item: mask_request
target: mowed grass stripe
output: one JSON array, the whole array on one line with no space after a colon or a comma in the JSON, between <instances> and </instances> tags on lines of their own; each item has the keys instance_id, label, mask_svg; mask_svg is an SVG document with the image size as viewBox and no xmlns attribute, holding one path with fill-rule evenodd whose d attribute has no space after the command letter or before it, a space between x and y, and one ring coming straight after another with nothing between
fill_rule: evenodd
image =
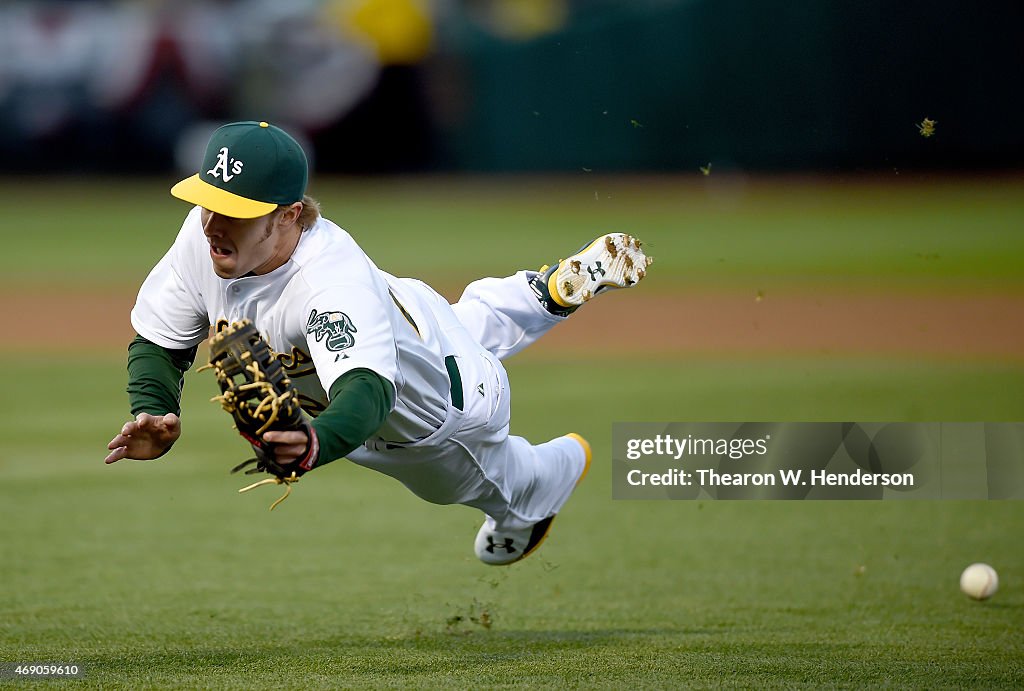
<instances>
[{"instance_id":1,"label":"mowed grass stripe","mask_svg":"<svg viewBox=\"0 0 1024 691\"><path fill-rule=\"evenodd\" d=\"M190 374L185 393L185 436L168 457L154 463L102 465L103 445L126 417L123 363L113 355L79 359L25 358L10 376L21 399L5 398L0 416L0 537L6 557L0 562L0 643L6 660L72 660L88 666L88 688L542 687L559 688L864 685L1014 687L1022 680L1024 558L1016 538L1024 528L1024 507L1018 502L623 502L610 500L610 431L613 420L712 419L1020 419L1020 370L997 366L888 363L875 360L813 360L593 363L508 361L514 393L513 431L537 441L575 429L594 443L596 463L538 554L510 569L487 568L474 559L470 545L481 518L470 508L426 505L388 478L340 461L306 478L276 512L266 511L278 489L239 496L227 469L248 452L212 403L213 379ZM997 567L1004 583L994 600L976 604L957 592L958 572L971 561L985 561Z\"/></svg>"},{"instance_id":2,"label":"mowed grass stripe","mask_svg":"<svg viewBox=\"0 0 1024 691\"><path fill-rule=\"evenodd\" d=\"M915 179L881 177L852 179L691 177L595 178L583 175L558 178L483 178L425 177L377 181L325 178L314 181L312 192L322 199L327 216L352 233L380 267L393 273L458 284L485 275L501 275L555 261L603 231L626 231L643 238L658 261L658 270L678 281L742 281L748 279L907 280L950 279L993 282L1020 289L1024 238L1018 231L1024 221L1024 182L1018 177ZM173 240L188 208L167 194L173 177L128 181L18 180L0 187L0 209L14 210L34 203L33 232L12 234L0 259L0 272L11 285L130 286L132 291ZM111 217L108 207L116 201L119 213Z\"/></svg>"}]
</instances>

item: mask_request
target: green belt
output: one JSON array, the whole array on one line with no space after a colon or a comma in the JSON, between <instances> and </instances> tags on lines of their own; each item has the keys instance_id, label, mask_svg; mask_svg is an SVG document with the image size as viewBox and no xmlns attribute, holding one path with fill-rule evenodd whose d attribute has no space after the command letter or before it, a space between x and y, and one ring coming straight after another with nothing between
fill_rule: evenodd
<instances>
[{"instance_id":1,"label":"green belt","mask_svg":"<svg viewBox=\"0 0 1024 691\"><path fill-rule=\"evenodd\" d=\"M462 380L461 375L458 369L455 356L446 356L444 359L445 366L450 378L450 387L452 406L460 411L464 411L464 400ZM385 443L385 449L390 450L402 448L406 448L407 444L393 443Z\"/></svg>"},{"instance_id":2,"label":"green belt","mask_svg":"<svg viewBox=\"0 0 1024 691\"><path fill-rule=\"evenodd\" d=\"M444 358L444 362L450 379L451 389L450 387L452 406L461 411L464 410L464 400L463 387L461 375L457 366L455 356L449 355Z\"/></svg>"}]
</instances>

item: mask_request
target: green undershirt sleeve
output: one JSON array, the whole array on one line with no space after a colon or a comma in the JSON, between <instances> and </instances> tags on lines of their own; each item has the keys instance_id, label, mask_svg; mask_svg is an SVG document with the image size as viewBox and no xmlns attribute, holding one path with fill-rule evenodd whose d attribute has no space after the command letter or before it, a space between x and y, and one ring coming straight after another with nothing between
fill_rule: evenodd
<instances>
[{"instance_id":1,"label":"green undershirt sleeve","mask_svg":"<svg viewBox=\"0 0 1024 691\"><path fill-rule=\"evenodd\" d=\"M165 348L137 335L128 348L128 382L127 389L132 414L137 415L143 412L153 415L163 415L169 413L180 414L180 398L184 380L184 374L192 365L196 357L197 347L184 350L174 350Z\"/></svg>"},{"instance_id":2,"label":"green undershirt sleeve","mask_svg":"<svg viewBox=\"0 0 1024 691\"><path fill-rule=\"evenodd\" d=\"M359 446L380 428L391 410L394 396L391 384L369 369L356 369L345 374L333 383L330 392L330 405L311 423L321 444L317 465L323 465L343 457ZM180 414L180 399L185 373L193 364L198 349L176 350L164 348L138 335L128 347L128 393L132 415L144 412L154 415Z\"/></svg>"},{"instance_id":3,"label":"green undershirt sleeve","mask_svg":"<svg viewBox=\"0 0 1024 691\"><path fill-rule=\"evenodd\" d=\"M317 465L324 465L345 456L358 447L380 428L391 411L394 396L391 384L369 369L355 369L344 374L333 383L330 390L330 402L327 408L311 423L316 432L320 447Z\"/></svg>"}]
</instances>

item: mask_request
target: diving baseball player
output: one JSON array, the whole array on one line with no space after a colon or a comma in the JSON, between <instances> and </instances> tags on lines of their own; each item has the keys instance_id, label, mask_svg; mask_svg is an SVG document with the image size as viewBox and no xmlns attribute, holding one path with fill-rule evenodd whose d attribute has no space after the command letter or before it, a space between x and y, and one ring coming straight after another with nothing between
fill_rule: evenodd
<instances>
[{"instance_id":1,"label":"diving baseball player","mask_svg":"<svg viewBox=\"0 0 1024 691\"><path fill-rule=\"evenodd\" d=\"M279 463L311 470L343 458L394 477L427 502L475 506L486 515L474 543L477 556L487 564L510 564L530 554L544 539L553 519L588 470L592 452L583 437L572 433L537 445L509 434L510 388L501 360L530 345L584 302L609 289L630 287L643 278L649 262L637 240L620 233L604 234L573 255L540 272L521 271L506 278L486 278L470 284L454 306L421 281L392 276L376 267L348 233L320 215L318 202L306 195L307 163L302 149L286 132L265 122L239 122L223 126L212 135L199 172L171 188L174 196L193 204L174 242L143 283L130 318L137 335L128 350L128 392L133 416L109 443L107 461L156 459L166 453L180 436L180 394L184 378L211 326L249 318L268 342L297 388L303 409L313 418L305 430L265 432Z\"/></svg>"}]
</instances>

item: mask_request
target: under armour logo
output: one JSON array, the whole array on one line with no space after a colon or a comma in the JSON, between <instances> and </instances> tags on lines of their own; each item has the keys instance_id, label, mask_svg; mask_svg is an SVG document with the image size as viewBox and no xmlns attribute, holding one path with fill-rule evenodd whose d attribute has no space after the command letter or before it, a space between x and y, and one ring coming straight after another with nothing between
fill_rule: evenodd
<instances>
[{"instance_id":1,"label":"under armour logo","mask_svg":"<svg viewBox=\"0 0 1024 691\"><path fill-rule=\"evenodd\" d=\"M236 175L242 173L243 162L233 158L229 159L229 152L227 147L222 147L219 151L216 164L206 174L215 177L220 177L224 182L228 182ZM231 165L231 172L229 175L229 162Z\"/></svg>"},{"instance_id":2,"label":"under armour logo","mask_svg":"<svg viewBox=\"0 0 1024 691\"><path fill-rule=\"evenodd\" d=\"M487 539L488 544L486 548L486 551L492 554L494 553L496 548L505 549L509 555L517 551L513 545L513 538L504 538L504 544L496 544L493 539L493 536L489 535L488 534Z\"/></svg>"},{"instance_id":3,"label":"under armour logo","mask_svg":"<svg viewBox=\"0 0 1024 691\"><path fill-rule=\"evenodd\" d=\"M597 280L598 275L603 276L607 273L601 266L601 261L595 262L596 268L587 267L587 270L590 275L591 280Z\"/></svg>"}]
</instances>

